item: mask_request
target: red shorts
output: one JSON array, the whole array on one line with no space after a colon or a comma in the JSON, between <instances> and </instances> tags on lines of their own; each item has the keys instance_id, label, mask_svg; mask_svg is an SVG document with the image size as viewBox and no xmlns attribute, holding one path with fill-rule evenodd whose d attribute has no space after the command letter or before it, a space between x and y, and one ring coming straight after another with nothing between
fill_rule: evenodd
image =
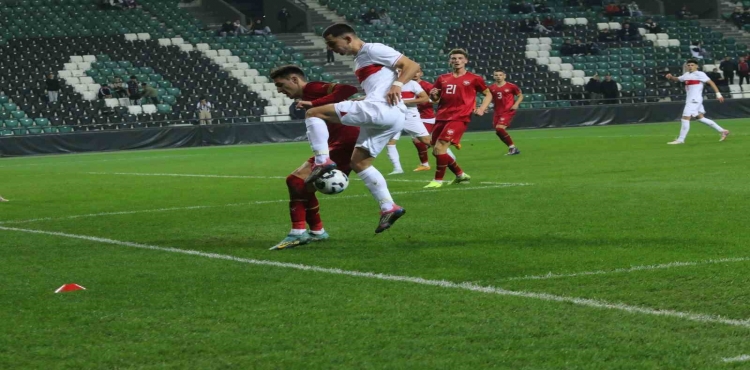
<instances>
[{"instance_id":1,"label":"red shorts","mask_svg":"<svg viewBox=\"0 0 750 370\"><path fill-rule=\"evenodd\" d=\"M502 126L510 127L512 121L517 111L513 110L509 110L498 115L495 115L493 120L493 124L495 127L499 125L504 125Z\"/></svg>"},{"instance_id":2,"label":"red shorts","mask_svg":"<svg viewBox=\"0 0 750 370\"><path fill-rule=\"evenodd\" d=\"M432 133L431 145L435 145L439 139L456 145L460 144L461 139L468 126L468 122L456 121L436 121Z\"/></svg>"},{"instance_id":3,"label":"red shorts","mask_svg":"<svg viewBox=\"0 0 750 370\"><path fill-rule=\"evenodd\" d=\"M343 172L348 176L351 171L351 159L354 149L354 143L351 143L351 145L336 145L329 147L329 155L332 161L337 164L337 169ZM312 157L307 160L307 162L313 164L314 162L314 157Z\"/></svg>"},{"instance_id":4,"label":"red shorts","mask_svg":"<svg viewBox=\"0 0 750 370\"><path fill-rule=\"evenodd\" d=\"M435 123L423 123L428 133L432 133L434 129Z\"/></svg>"}]
</instances>

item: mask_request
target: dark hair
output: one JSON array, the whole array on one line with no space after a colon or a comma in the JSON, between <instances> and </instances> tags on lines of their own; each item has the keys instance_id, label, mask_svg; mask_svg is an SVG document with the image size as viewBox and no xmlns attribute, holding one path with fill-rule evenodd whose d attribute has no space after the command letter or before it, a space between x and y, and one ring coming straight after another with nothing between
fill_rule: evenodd
<instances>
[{"instance_id":1,"label":"dark hair","mask_svg":"<svg viewBox=\"0 0 750 370\"><path fill-rule=\"evenodd\" d=\"M494 73L500 72L505 73L506 73L504 69L500 68L495 68L493 72Z\"/></svg>"},{"instance_id":2,"label":"dark hair","mask_svg":"<svg viewBox=\"0 0 750 370\"><path fill-rule=\"evenodd\" d=\"M452 49L449 53L449 57L456 54L460 54L464 56L467 60L469 57L468 53L465 49L459 48L455 48L457 49Z\"/></svg>"},{"instance_id":3,"label":"dark hair","mask_svg":"<svg viewBox=\"0 0 750 370\"><path fill-rule=\"evenodd\" d=\"M295 65L284 65L271 70L270 77L272 80L278 78L287 78L292 75L297 75L305 79L306 77L305 72L299 67Z\"/></svg>"},{"instance_id":4,"label":"dark hair","mask_svg":"<svg viewBox=\"0 0 750 370\"><path fill-rule=\"evenodd\" d=\"M350 25L343 23L335 23L325 29L322 35L324 38L330 35L330 36L335 37L339 37L345 34L351 34L356 35L355 31Z\"/></svg>"},{"instance_id":5,"label":"dark hair","mask_svg":"<svg viewBox=\"0 0 750 370\"><path fill-rule=\"evenodd\" d=\"M132 75L131 74L130 79L136 79L138 78L134 75Z\"/></svg>"},{"instance_id":6,"label":"dark hair","mask_svg":"<svg viewBox=\"0 0 750 370\"><path fill-rule=\"evenodd\" d=\"M686 63L687 64L691 64L689 63L695 64L697 64L695 65L699 64L697 60L693 59L688 59Z\"/></svg>"}]
</instances>

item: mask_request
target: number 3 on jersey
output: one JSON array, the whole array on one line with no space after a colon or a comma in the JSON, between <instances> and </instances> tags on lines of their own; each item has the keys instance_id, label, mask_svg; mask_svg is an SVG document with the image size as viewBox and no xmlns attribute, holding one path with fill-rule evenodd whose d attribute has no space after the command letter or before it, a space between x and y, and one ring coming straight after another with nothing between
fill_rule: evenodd
<instances>
[{"instance_id":1,"label":"number 3 on jersey","mask_svg":"<svg viewBox=\"0 0 750 370\"><path fill-rule=\"evenodd\" d=\"M456 90L456 85L450 84L448 85L446 85L446 94L453 95L451 94L455 94Z\"/></svg>"}]
</instances>

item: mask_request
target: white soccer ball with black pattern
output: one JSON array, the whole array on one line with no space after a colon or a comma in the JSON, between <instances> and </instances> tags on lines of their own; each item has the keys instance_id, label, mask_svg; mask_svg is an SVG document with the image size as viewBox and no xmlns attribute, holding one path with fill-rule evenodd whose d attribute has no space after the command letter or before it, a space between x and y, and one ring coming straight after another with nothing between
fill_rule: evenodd
<instances>
[{"instance_id":1,"label":"white soccer ball with black pattern","mask_svg":"<svg viewBox=\"0 0 750 370\"><path fill-rule=\"evenodd\" d=\"M348 176L339 170L334 170L330 172L325 174L314 182L315 188L322 193L327 194L337 194L342 192L348 187L349 181Z\"/></svg>"}]
</instances>

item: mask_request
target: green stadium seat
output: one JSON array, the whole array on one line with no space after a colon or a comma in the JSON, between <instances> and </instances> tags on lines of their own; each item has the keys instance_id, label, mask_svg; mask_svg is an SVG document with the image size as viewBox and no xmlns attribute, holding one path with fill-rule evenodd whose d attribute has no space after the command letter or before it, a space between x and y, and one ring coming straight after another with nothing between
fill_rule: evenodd
<instances>
[{"instance_id":1,"label":"green stadium seat","mask_svg":"<svg viewBox=\"0 0 750 370\"><path fill-rule=\"evenodd\" d=\"M48 119L46 118L36 118L35 121L36 126L42 127L49 126L50 124Z\"/></svg>"},{"instance_id":2,"label":"green stadium seat","mask_svg":"<svg viewBox=\"0 0 750 370\"><path fill-rule=\"evenodd\" d=\"M157 107L157 111L160 113L167 113L171 112L172 109L170 104L158 104ZM170 96L169 96L169 98L175 98ZM165 96L165 102L166 100L167 96L166 98Z\"/></svg>"},{"instance_id":3,"label":"green stadium seat","mask_svg":"<svg viewBox=\"0 0 750 370\"><path fill-rule=\"evenodd\" d=\"M17 110L11 112L11 116L15 119L17 119L19 120L26 117L26 116L25 112Z\"/></svg>"},{"instance_id":4,"label":"green stadium seat","mask_svg":"<svg viewBox=\"0 0 750 370\"><path fill-rule=\"evenodd\" d=\"M20 125L18 121L13 119L9 119L4 121L4 126L7 128L16 128Z\"/></svg>"}]
</instances>

